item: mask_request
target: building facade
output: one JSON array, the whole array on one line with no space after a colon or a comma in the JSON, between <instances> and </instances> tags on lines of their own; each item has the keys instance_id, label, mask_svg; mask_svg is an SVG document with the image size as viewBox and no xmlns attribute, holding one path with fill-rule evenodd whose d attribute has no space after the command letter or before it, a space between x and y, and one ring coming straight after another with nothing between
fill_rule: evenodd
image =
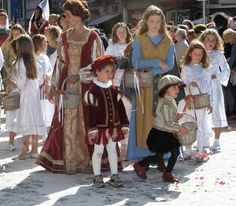
<instances>
[{"instance_id":1,"label":"building facade","mask_svg":"<svg viewBox=\"0 0 236 206\"><path fill-rule=\"evenodd\" d=\"M236 16L236 0L144 0L87 0L91 13L91 17L87 24L90 26L95 26L103 29L106 33L110 33L113 25L117 22L122 21L132 24L130 25L134 27L142 16L145 9L150 5L154 4L161 8L165 13L167 22L173 21L177 24L182 22L182 20L186 18L192 20L198 19L202 17L203 13L203 1L205 1L205 7L206 21L210 15L216 12L222 11L231 16ZM41 0L0 0L0 8L5 8L8 12L10 23L19 23L27 29L28 23L31 16L34 10ZM63 4L66 0L49 0L50 9L50 13L61 13L61 9Z\"/></svg>"}]
</instances>

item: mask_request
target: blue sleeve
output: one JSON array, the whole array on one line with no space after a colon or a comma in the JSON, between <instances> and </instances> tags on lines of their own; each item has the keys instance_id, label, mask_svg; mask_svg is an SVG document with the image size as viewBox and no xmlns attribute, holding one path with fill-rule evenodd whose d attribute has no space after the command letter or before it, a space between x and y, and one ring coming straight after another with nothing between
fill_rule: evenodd
<instances>
[{"instance_id":1,"label":"blue sleeve","mask_svg":"<svg viewBox=\"0 0 236 206\"><path fill-rule=\"evenodd\" d=\"M154 74L159 74L163 73L160 66L160 61L157 59L150 59L146 60L142 58L141 51L141 49L139 41L136 38L133 43L132 59L132 63L133 67L136 67L136 64L138 69L150 68L152 69ZM168 66L171 69L169 70L173 69L174 63L174 45L171 45L168 50L167 58L165 62Z\"/></svg>"}]
</instances>

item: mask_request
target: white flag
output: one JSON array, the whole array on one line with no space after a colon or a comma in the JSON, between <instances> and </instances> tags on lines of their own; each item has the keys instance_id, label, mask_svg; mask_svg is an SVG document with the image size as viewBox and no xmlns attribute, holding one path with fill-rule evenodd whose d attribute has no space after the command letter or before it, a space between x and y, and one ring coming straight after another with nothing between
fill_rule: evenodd
<instances>
[{"instance_id":1,"label":"white flag","mask_svg":"<svg viewBox=\"0 0 236 206\"><path fill-rule=\"evenodd\" d=\"M42 10L42 15L44 19L48 21L49 19L50 12L49 5L49 1L48 0L44 0L38 5Z\"/></svg>"}]
</instances>

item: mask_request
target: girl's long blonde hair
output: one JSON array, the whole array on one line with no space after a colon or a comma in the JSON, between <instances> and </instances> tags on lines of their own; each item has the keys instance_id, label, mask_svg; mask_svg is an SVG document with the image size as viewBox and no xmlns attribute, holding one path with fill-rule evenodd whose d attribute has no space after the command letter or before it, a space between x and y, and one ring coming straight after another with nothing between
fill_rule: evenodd
<instances>
[{"instance_id":1,"label":"girl's long blonde hair","mask_svg":"<svg viewBox=\"0 0 236 206\"><path fill-rule=\"evenodd\" d=\"M187 65L191 64L192 58L191 60L191 55L194 49L201 49L203 52L203 56L201 60L202 67L205 68L209 68L210 66L210 60L207 52L204 45L203 44L203 43L196 39L194 40L192 40L187 51L183 60L183 64L184 66Z\"/></svg>"},{"instance_id":2,"label":"girl's long blonde hair","mask_svg":"<svg viewBox=\"0 0 236 206\"><path fill-rule=\"evenodd\" d=\"M34 47L30 36L23 34L17 38L12 41L13 47L15 43L16 49L16 60L18 60L21 58L22 58L26 69L26 75L28 79L37 79L37 70L35 58L34 51Z\"/></svg>"},{"instance_id":3,"label":"girl's long blonde hair","mask_svg":"<svg viewBox=\"0 0 236 206\"><path fill-rule=\"evenodd\" d=\"M158 7L154 5L152 5L148 7L145 11L143 15L143 21L142 21L140 29L138 33L140 35L148 31L148 28L146 23L149 17L154 15L155 16L160 16L161 18L161 24L159 33L163 35L168 37L171 41L171 38L170 38L166 29L166 23L165 16L162 10Z\"/></svg>"},{"instance_id":4,"label":"girl's long blonde hair","mask_svg":"<svg viewBox=\"0 0 236 206\"><path fill-rule=\"evenodd\" d=\"M213 35L215 37L216 41L215 47L212 49L220 51L224 51L223 42L223 41L216 29L211 28L207 29L204 31L203 32L200 36L199 39L203 44L207 35Z\"/></svg>"}]
</instances>

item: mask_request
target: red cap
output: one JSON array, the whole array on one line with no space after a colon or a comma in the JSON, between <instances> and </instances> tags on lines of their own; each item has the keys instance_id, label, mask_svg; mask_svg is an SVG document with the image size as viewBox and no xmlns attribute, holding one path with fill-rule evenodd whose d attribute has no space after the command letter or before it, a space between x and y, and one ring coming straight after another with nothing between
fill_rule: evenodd
<instances>
[{"instance_id":1,"label":"red cap","mask_svg":"<svg viewBox=\"0 0 236 206\"><path fill-rule=\"evenodd\" d=\"M96 59L92 64L91 67L92 65L92 71L95 72L96 70L100 70L98 71L102 70L105 66L110 65L114 65L116 63L115 60L112 55L103 55L105 56L101 56Z\"/></svg>"}]
</instances>

